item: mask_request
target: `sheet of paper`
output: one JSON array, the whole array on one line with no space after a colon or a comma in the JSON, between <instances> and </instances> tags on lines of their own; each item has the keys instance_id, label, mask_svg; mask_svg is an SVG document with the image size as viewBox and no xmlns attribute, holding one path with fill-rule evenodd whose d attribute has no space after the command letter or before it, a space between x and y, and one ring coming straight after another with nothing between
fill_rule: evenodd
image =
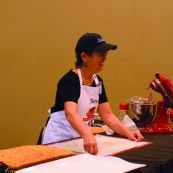
<instances>
[{"instance_id":1,"label":"sheet of paper","mask_svg":"<svg viewBox=\"0 0 173 173\"><path fill-rule=\"evenodd\" d=\"M124 151L136 148L141 147L145 145L152 144L149 142L138 142L132 141L128 139L123 138L106 136L102 135L95 135L95 137L97 141L98 146L98 150L99 150L97 155L102 156L115 155L121 152L125 152ZM63 142L53 143L55 144L51 144L48 146L54 146L60 148L62 148L78 152L82 153L86 153L83 148L83 140L82 138L79 138L75 139Z\"/></svg>"},{"instance_id":2,"label":"sheet of paper","mask_svg":"<svg viewBox=\"0 0 173 173\"><path fill-rule=\"evenodd\" d=\"M105 172L114 173L122 173L126 172L142 167L147 166L143 164L139 164L131 163L117 157L109 156L104 157L102 156L96 156L88 154L81 154L79 155L73 156L66 158L50 162L49 162L35 166L29 167L15 172L18 173L55 173L59 172L60 173L87 173L91 172L100 173L107 173Z\"/></svg>"}]
</instances>

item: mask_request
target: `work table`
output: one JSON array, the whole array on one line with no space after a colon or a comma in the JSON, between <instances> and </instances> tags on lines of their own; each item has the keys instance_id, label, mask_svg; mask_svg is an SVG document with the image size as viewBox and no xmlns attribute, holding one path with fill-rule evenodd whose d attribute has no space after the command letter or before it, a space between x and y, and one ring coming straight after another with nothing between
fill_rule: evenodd
<instances>
[{"instance_id":1,"label":"work table","mask_svg":"<svg viewBox=\"0 0 173 173\"><path fill-rule=\"evenodd\" d=\"M173 171L173 134L143 134L143 135L145 138L145 140L153 142L153 144L149 145L126 152L116 155L118 157L130 162L144 164L148 165L147 166L134 171L131 171L131 173L172 173Z\"/></svg>"}]
</instances>

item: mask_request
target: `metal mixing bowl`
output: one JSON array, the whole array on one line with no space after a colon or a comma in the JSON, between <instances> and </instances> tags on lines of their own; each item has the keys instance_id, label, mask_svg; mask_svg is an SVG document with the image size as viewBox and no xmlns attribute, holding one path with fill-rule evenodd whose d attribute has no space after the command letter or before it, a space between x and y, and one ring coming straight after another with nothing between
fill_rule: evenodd
<instances>
[{"instance_id":1,"label":"metal mixing bowl","mask_svg":"<svg viewBox=\"0 0 173 173\"><path fill-rule=\"evenodd\" d=\"M149 127L153 122L156 116L156 103L154 103L154 101L151 103L145 103L129 102L128 105L128 114L138 127L145 128Z\"/></svg>"}]
</instances>

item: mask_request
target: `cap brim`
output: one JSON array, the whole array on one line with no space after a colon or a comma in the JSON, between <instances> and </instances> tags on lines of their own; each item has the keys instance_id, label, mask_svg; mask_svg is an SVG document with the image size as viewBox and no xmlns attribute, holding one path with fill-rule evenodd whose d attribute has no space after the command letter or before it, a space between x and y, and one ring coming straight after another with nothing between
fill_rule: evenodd
<instances>
[{"instance_id":1,"label":"cap brim","mask_svg":"<svg viewBox=\"0 0 173 173\"><path fill-rule=\"evenodd\" d=\"M99 46L94 50L100 52L105 52L110 50L114 50L117 49L117 45L110 44L106 43L103 43L103 44Z\"/></svg>"}]
</instances>

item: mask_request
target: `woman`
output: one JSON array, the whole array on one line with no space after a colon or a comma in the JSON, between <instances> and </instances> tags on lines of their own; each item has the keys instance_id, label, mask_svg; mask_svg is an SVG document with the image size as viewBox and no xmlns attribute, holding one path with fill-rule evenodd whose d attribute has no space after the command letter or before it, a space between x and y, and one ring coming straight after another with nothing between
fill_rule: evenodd
<instances>
[{"instance_id":1,"label":"woman","mask_svg":"<svg viewBox=\"0 0 173 173\"><path fill-rule=\"evenodd\" d=\"M117 49L116 45L106 43L104 39L98 34L94 33L85 33L78 41L75 49L76 55L76 59L75 68L71 70L61 78L58 84L57 89L55 105L51 108L51 112L50 119L48 123L45 131L43 140L43 144L55 142L75 138L79 136L83 138L83 147L88 153L95 154L98 152L97 143L94 136L88 127L91 126L91 123L94 117L94 113L98 110L99 115L108 127L119 134L128 138L135 141L139 141L143 140L143 136L141 135L139 131L135 132L131 132L123 126L121 122L118 119L112 112L107 99L102 78L95 74L102 71L104 64L108 51Z\"/></svg>"}]
</instances>

